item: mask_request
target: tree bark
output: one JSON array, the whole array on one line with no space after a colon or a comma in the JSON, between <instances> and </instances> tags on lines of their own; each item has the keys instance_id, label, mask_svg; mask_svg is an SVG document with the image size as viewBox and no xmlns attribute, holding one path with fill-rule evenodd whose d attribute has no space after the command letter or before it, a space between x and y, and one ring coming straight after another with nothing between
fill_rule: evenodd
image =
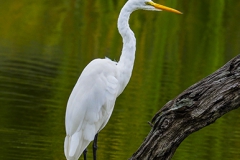
<instances>
[{"instance_id":1,"label":"tree bark","mask_svg":"<svg viewBox=\"0 0 240 160\"><path fill-rule=\"evenodd\" d=\"M132 156L129 160L170 160L180 143L190 134L214 122L226 113L236 108L240 107L240 55L238 55L222 67L212 74L193 85L183 92L173 100L170 101L161 108L152 119L152 128L148 135L140 147Z\"/></svg>"}]
</instances>

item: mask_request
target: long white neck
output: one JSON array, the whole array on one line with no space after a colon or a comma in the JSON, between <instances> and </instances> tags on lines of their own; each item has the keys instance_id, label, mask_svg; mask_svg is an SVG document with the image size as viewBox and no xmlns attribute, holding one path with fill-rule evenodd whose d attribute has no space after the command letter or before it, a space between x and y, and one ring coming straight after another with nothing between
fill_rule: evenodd
<instances>
[{"instance_id":1,"label":"long white neck","mask_svg":"<svg viewBox=\"0 0 240 160\"><path fill-rule=\"evenodd\" d=\"M129 81L131 76L134 63L136 47L136 40L133 31L130 29L128 21L129 21L130 15L133 11L133 10L127 2L122 9L119 16L118 21L118 29L120 34L121 34L123 41L123 46L121 56L117 66L120 72L120 76L119 79L121 86L119 93L120 94L126 86Z\"/></svg>"}]
</instances>

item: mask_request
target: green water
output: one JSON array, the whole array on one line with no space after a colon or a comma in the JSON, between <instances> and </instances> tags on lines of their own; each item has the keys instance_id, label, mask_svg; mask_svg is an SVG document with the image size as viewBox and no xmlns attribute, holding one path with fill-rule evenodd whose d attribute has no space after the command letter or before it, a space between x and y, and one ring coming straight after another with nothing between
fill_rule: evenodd
<instances>
[{"instance_id":1,"label":"green water","mask_svg":"<svg viewBox=\"0 0 240 160\"><path fill-rule=\"evenodd\" d=\"M82 70L92 59L106 56L114 60L118 60L121 52L122 40L116 28L116 23L119 12L125 1L121 0L54 0L48 1L14 0L6 1L2 0L0 8L0 119L0 159L9 160L61 160L65 159L63 152L63 142L65 135L64 120L66 104L72 89ZM130 24L135 33L137 44L136 60L131 80L123 93L117 100L113 114L107 126L100 132L99 139L98 158L102 160L119 160L129 158L137 149L151 128L147 123L164 104L175 97L189 86L213 72L232 58L240 53L240 0L203 0L199 1L187 0L183 1L171 0L162 1L158 2L175 8L183 12L183 15L177 15L172 13L162 12L136 11L131 17ZM175 160L195 159L200 160L240 159L240 111L236 110L227 114L211 125L193 134L183 141L177 150L173 158ZM90 147L88 158L92 159Z\"/></svg>"}]
</instances>

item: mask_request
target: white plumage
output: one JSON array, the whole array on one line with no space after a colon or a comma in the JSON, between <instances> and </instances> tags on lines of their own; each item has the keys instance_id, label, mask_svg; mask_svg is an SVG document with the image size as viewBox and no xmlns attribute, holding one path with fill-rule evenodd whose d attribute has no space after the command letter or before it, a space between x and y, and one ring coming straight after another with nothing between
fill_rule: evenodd
<instances>
[{"instance_id":1,"label":"white plumage","mask_svg":"<svg viewBox=\"0 0 240 160\"><path fill-rule=\"evenodd\" d=\"M135 10L140 9L160 11L161 10L166 10L177 13L181 13L179 11L157 4L149 0L128 0L121 11L118 20L118 29L123 39L123 48L119 63L106 59L96 59L90 62L85 68L81 74L69 98L67 105L65 121L66 130L66 134L64 145L64 149L65 155L68 160L77 160L89 144L93 140L95 135L106 125L112 113L116 99L123 91L130 79L132 72L135 56L136 44L136 40L132 31L129 27L128 21L131 13Z\"/></svg>"},{"instance_id":2,"label":"white plumage","mask_svg":"<svg viewBox=\"0 0 240 160\"><path fill-rule=\"evenodd\" d=\"M95 59L87 65L87 66L83 71L76 84L69 98L67 106L66 117L65 122L67 135L65 139L65 154L69 160L72 159L77 159L83 151L94 138L95 134L101 130L105 126L111 115L117 95L119 95L119 89L120 85L117 79L119 76L119 72L117 72L117 67L116 63L108 59Z\"/></svg>"}]
</instances>

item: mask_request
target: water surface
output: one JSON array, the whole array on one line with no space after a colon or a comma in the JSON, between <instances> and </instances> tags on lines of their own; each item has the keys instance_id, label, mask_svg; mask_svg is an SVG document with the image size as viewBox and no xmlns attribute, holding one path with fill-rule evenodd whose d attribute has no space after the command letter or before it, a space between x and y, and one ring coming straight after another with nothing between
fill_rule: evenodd
<instances>
[{"instance_id":1,"label":"water surface","mask_svg":"<svg viewBox=\"0 0 240 160\"><path fill-rule=\"evenodd\" d=\"M75 0L29 1L25 0L19 1L14 0L1 2L0 19L0 124L0 159L10 160L65 159L63 151L63 142L65 135L64 120L66 104L72 89L82 70L92 59L108 57L117 61L119 58L122 46L122 40L117 30L116 23L119 12L125 1L101 0ZM150 130L150 126L147 123L164 104L175 97L188 87L213 72L240 52L240 27L239 14L240 2L236 0L221 0L217 1L209 0L194 1L188 0L182 1L168 0L159 2L178 9L185 14L180 15L164 12L137 11L131 16L130 25L134 31L137 39L137 48L135 64L131 80L123 93L117 100L113 114L107 126L101 132L99 136L98 153L99 159L127 159L135 152ZM173 158L175 160L198 159L199 160L240 159L240 111L236 110L227 114L211 125L193 134L183 141L177 150ZM90 153L88 159L93 159Z\"/></svg>"}]
</instances>

